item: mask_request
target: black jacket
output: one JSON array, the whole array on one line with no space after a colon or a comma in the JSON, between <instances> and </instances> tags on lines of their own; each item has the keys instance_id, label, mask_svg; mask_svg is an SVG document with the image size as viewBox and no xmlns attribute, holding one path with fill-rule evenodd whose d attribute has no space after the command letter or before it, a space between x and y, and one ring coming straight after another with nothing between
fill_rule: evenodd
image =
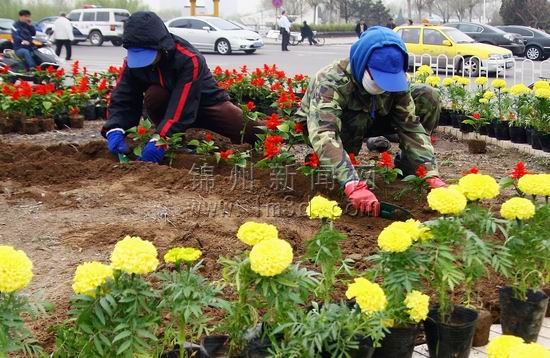
<instances>
[{"instance_id":1,"label":"black jacket","mask_svg":"<svg viewBox=\"0 0 550 358\"><path fill-rule=\"evenodd\" d=\"M361 31L361 24L359 23L357 23L355 28L355 32L358 37L360 37L362 33L366 31L367 30L367 26L365 23L363 26L363 31Z\"/></svg>"},{"instance_id":2,"label":"black jacket","mask_svg":"<svg viewBox=\"0 0 550 358\"><path fill-rule=\"evenodd\" d=\"M310 26L306 24L301 27L301 36L305 38L310 37L311 37L314 35L312 30Z\"/></svg>"},{"instance_id":3,"label":"black jacket","mask_svg":"<svg viewBox=\"0 0 550 358\"><path fill-rule=\"evenodd\" d=\"M25 22L18 21L13 24L12 31L13 48L16 50L21 48L25 48L31 50L33 49L32 42L33 38L36 34L36 30L34 26ZM28 41L30 45L22 45L21 42L25 40Z\"/></svg>"},{"instance_id":4,"label":"black jacket","mask_svg":"<svg viewBox=\"0 0 550 358\"><path fill-rule=\"evenodd\" d=\"M111 96L111 100L108 110L108 119L102 130L103 136L108 131L115 128L121 128L125 130L138 125L142 113L144 92L152 85L159 85L168 89L171 93L169 103L163 119L156 131L162 136L170 136L175 133L184 131L195 120L200 106L210 106L228 100L228 94L217 85L203 56L190 44L186 41L169 33L161 19L155 14L151 12L135 12L126 22L122 40L125 48L133 47L152 48L162 51L162 57L160 61L153 65L141 68L128 68L125 61L120 75Z\"/></svg>"}]
</instances>

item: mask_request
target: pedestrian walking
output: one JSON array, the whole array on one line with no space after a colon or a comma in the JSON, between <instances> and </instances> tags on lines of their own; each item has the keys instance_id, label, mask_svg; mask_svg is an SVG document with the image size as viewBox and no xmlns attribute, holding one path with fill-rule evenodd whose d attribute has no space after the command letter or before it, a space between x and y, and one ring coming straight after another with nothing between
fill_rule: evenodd
<instances>
[{"instance_id":1,"label":"pedestrian walking","mask_svg":"<svg viewBox=\"0 0 550 358\"><path fill-rule=\"evenodd\" d=\"M55 41L56 48L55 52L57 56L60 56L62 47L64 46L66 54L65 58L67 61L71 60L72 54L72 42L74 39L73 28L71 23L64 12L61 12L58 18L54 21L53 28L53 34Z\"/></svg>"},{"instance_id":2,"label":"pedestrian walking","mask_svg":"<svg viewBox=\"0 0 550 358\"><path fill-rule=\"evenodd\" d=\"M291 25L289 20L286 15L286 11L283 10L278 22L280 28L280 32L282 36L282 51L289 51L288 46L290 42L290 29Z\"/></svg>"},{"instance_id":3,"label":"pedestrian walking","mask_svg":"<svg viewBox=\"0 0 550 358\"><path fill-rule=\"evenodd\" d=\"M361 37L362 33L363 33L367 30L367 26L365 21L364 19L360 19L355 28L355 32L357 35L357 37Z\"/></svg>"}]
</instances>

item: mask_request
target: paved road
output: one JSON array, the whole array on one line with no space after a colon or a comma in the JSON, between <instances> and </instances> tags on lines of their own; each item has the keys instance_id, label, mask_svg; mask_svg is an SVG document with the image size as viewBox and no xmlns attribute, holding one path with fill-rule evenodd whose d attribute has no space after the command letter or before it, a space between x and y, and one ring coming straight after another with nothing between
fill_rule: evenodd
<instances>
[{"instance_id":1,"label":"paved road","mask_svg":"<svg viewBox=\"0 0 550 358\"><path fill-rule=\"evenodd\" d=\"M265 64L275 64L289 75L299 74L314 75L319 69L337 59L347 57L352 39L342 39L341 43L328 43L322 47L311 46L304 44L289 47L290 52L282 52L278 43L268 43L252 55L237 52L232 55L224 56L214 53L205 53L204 55L211 69L218 65L224 68L238 68L245 64L252 70ZM108 43L101 47L96 47L85 44L73 46L74 59L80 60L81 65L86 66L90 72L106 70L111 65L120 66L126 53L125 49L121 47L114 47ZM546 77L550 77L550 60L539 62L523 61L523 59L516 59L516 68L507 71L505 76L509 84L520 82L530 84L541 74ZM71 62L64 65L69 70Z\"/></svg>"}]
</instances>

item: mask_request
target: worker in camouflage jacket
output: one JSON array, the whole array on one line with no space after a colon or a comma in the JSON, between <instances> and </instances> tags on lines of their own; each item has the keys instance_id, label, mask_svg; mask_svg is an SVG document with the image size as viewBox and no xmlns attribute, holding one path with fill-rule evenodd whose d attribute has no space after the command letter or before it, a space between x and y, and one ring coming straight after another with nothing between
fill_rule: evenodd
<instances>
[{"instance_id":1,"label":"worker in camouflage jacket","mask_svg":"<svg viewBox=\"0 0 550 358\"><path fill-rule=\"evenodd\" d=\"M349 58L338 61L320 70L311 81L302 101L301 107L297 113L297 121L307 122L308 140L320 159L323 166L332 168L337 180L345 187L344 191L354 207L368 215L379 216L380 205L376 197L369 189L366 182L361 181L347 153L359 154L364 139L392 131L398 135L401 151L396 159L396 164L406 174L414 173L419 164L425 166L428 172L426 181L432 189L448 185L439 176L430 135L437 125L441 107L439 90L423 85L409 85L405 71L408 65L408 55L404 44L397 34L387 28L376 26L365 31L359 40L352 45Z\"/></svg>"}]
</instances>

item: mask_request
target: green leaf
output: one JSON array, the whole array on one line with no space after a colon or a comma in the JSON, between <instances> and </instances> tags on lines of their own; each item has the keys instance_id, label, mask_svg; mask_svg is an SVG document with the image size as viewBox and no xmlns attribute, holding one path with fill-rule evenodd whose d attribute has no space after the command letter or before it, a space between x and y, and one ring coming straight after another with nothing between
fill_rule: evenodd
<instances>
[{"instance_id":1,"label":"green leaf","mask_svg":"<svg viewBox=\"0 0 550 358\"><path fill-rule=\"evenodd\" d=\"M114 337L113 342L114 343L118 342L119 341L132 335L132 332L128 330L125 330Z\"/></svg>"},{"instance_id":2,"label":"green leaf","mask_svg":"<svg viewBox=\"0 0 550 358\"><path fill-rule=\"evenodd\" d=\"M116 353L118 355L122 354L124 352L129 349L132 343L132 339L128 339L130 340L125 341L118 349Z\"/></svg>"},{"instance_id":3,"label":"green leaf","mask_svg":"<svg viewBox=\"0 0 550 358\"><path fill-rule=\"evenodd\" d=\"M100 356L104 356L104 351L101 343L102 343L100 339L96 336L94 336L93 339L93 343L96 350L99 354Z\"/></svg>"},{"instance_id":4,"label":"green leaf","mask_svg":"<svg viewBox=\"0 0 550 358\"><path fill-rule=\"evenodd\" d=\"M149 331L147 330L142 329L138 329L137 332L137 334L139 337L148 338L154 341L157 341L157 337Z\"/></svg>"}]
</instances>

